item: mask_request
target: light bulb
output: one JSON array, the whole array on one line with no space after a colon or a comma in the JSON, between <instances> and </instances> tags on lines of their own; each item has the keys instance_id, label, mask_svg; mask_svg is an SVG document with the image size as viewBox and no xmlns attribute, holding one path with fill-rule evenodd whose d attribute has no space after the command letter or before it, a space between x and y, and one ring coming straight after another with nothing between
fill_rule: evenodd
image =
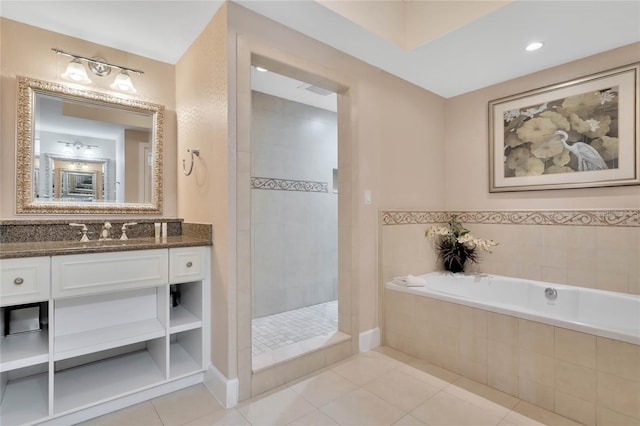
<instances>
[{"instance_id":1,"label":"light bulb","mask_svg":"<svg viewBox=\"0 0 640 426\"><path fill-rule=\"evenodd\" d=\"M67 66L65 73L61 75L64 79L83 84L88 84L92 82L88 77L85 68L77 58L74 58Z\"/></svg>"},{"instance_id":2,"label":"light bulb","mask_svg":"<svg viewBox=\"0 0 640 426\"><path fill-rule=\"evenodd\" d=\"M123 69L116 77L114 81L110 86L112 89L120 91L127 93L134 93L137 91L134 87L131 79L128 73Z\"/></svg>"},{"instance_id":3,"label":"light bulb","mask_svg":"<svg viewBox=\"0 0 640 426\"><path fill-rule=\"evenodd\" d=\"M527 51L534 51L539 49L545 45L541 42L533 42L529 44L525 47L526 52Z\"/></svg>"}]
</instances>

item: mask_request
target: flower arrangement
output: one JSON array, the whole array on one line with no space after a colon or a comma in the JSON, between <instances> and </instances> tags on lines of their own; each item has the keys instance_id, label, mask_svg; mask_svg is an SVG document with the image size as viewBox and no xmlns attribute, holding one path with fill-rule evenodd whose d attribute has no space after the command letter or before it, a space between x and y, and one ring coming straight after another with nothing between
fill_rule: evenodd
<instances>
[{"instance_id":1,"label":"flower arrangement","mask_svg":"<svg viewBox=\"0 0 640 426\"><path fill-rule=\"evenodd\" d=\"M467 261L474 263L478 263L480 254L477 249L491 253L490 248L498 244L496 241L477 238L459 222L456 215L452 215L448 222L448 226L434 226L428 229L425 233L425 237L430 237L437 238L436 245L438 253L438 259L442 260L446 270L453 272L463 272Z\"/></svg>"}]
</instances>

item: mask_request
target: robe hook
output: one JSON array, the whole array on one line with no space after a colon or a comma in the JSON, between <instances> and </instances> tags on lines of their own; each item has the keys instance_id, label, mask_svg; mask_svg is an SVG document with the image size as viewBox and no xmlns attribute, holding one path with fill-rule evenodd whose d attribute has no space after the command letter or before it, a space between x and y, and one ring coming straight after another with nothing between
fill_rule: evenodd
<instances>
[{"instance_id":1,"label":"robe hook","mask_svg":"<svg viewBox=\"0 0 640 426\"><path fill-rule=\"evenodd\" d=\"M186 160L183 159L183 172L185 176L189 176L192 172L194 164L194 156L199 157L200 151L201 150L197 149L189 150L188 148L187 152L191 154L191 163L188 171L186 170L185 163Z\"/></svg>"}]
</instances>

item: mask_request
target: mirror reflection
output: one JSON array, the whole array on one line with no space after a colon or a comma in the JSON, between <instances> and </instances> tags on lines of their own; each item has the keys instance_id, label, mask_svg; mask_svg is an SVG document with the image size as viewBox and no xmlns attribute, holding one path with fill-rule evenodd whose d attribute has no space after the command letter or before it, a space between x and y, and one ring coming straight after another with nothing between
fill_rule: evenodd
<instances>
[{"instance_id":1,"label":"mirror reflection","mask_svg":"<svg viewBox=\"0 0 640 426\"><path fill-rule=\"evenodd\" d=\"M35 126L33 194L38 201L112 202L123 203L150 203L152 178L151 170L152 134L152 115L120 110L110 107L79 102L45 94L37 93L35 99L36 117Z\"/></svg>"},{"instance_id":2,"label":"mirror reflection","mask_svg":"<svg viewBox=\"0 0 640 426\"><path fill-rule=\"evenodd\" d=\"M69 213L81 212L94 213L161 213L161 204L163 107L137 100L115 97L105 93L76 90L69 86L19 77L17 174L18 212Z\"/></svg>"}]
</instances>

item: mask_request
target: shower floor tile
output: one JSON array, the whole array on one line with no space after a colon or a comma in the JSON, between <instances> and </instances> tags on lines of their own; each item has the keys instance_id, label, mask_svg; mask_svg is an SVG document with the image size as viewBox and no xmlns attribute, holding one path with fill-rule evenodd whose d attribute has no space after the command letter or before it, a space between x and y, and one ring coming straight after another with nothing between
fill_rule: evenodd
<instances>
[{"instance_id":1,"label":"shower floor tile","mask_svg":"<svg viewBox=\"0 0 640 426\"><path fill-rule=\"evenodd\" d=\"M255 356L312 338L332 334L338 330L338 301L331 301L264 317L252 319L252 354Z\"/></svg>"}]
</instances>

